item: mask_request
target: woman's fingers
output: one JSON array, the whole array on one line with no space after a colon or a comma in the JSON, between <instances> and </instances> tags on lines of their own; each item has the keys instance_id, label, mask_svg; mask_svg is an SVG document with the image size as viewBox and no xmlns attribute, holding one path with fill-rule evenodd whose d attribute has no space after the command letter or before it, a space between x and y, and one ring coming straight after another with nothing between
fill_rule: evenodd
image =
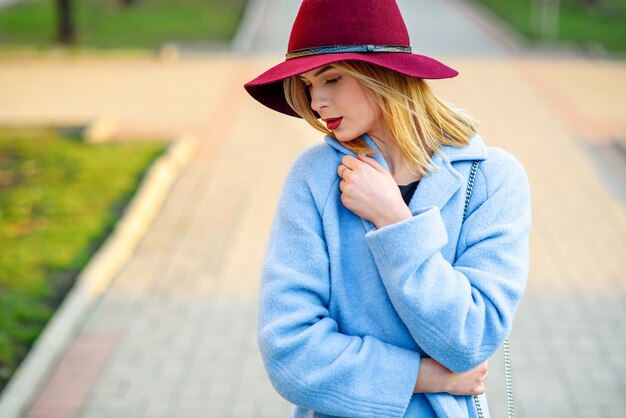
<instances>
[{"instance_id":1,"label":"woman's fingers","mask_svg":"<svg viewBox=\"0 0 626 418\"><path fill-rule=\"evenodd\" d=\"M450 372L449 383L449 389L446 391L452 394L459 395L479 395L485 393L485 383L488 373L488 364L486 360L474 369L463 373L456 373Z\"/></svg>"},{"instance_id":2,"label":"woman's fingers","mask_svg":"<svg viewBox=\"0 0 626 418\"><path fill-rule=\"evenodd\" d=\"M361 154L359 154L358 159L350 155L347 155L342 158L342 164L338 166L337 173L342 178L344 173L349 170L353 172L366 167L371 167L381 173L386 174L389 172L384 167L375 160L371 158Z\"/></svg>"},{"instance_id":3,"label":"woman's fingers","mask_svg":"<svg viewBox=\"0 0 626 418\"><path fill-rule=\"evenodd\" d=\"M360 164L364 164L356 158L350 155L347 155L343 157L341 161L343 166L344 165L349 169L355 170Z\"/></svg>"},{"instance_id":4,"label":"woman's fingers","mask_svg":"<svg viewBox=\"0 0 626 418\"><path fill-rule=\"evenodd\" d=\"M350 169L344 165L342 163L337 169L337 175L343 180L347 180L347 175L350 171Z\"/></svg>"},{"instance_id":5,"label":"woman's fingers","mask_svg":"<svg viewBox=\"0 0 626 418\"><path fill-rule=\"evenodd\" d=\"M374 159L363 154L359 154L358 156L360 161L364 162L369 165L376 169L378 171L384 174L387 170L379 163Z\"/></svg>"},{"instance_id":6,"label":"woman's fingers","mask_svg":"<svg viewBox=\"0 0 626 418\"><path fill-rule=\"evenodd\" d=\"M473 390L473 395L482 395L485 391L485 385L484 383L488 375L488 363L489 362L485 361L472 371L469 373L475 372L478 374L477 379L477 383Z\"/></svg>"}]
</instances>

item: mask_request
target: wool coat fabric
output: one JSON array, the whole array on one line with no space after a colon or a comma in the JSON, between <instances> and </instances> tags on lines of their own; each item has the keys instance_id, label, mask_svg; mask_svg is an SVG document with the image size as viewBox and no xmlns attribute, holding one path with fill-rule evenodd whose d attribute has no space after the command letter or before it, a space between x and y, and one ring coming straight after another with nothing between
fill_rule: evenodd
<instances>
[{"instance_id":1,"label":"wool coat fabric","mask_svg":"<svg viewBox=\"0 0 626 418\"><path fill-rule=\"evenodd\" d=\"M531 218L529 182L523 168L514 157L500 148L487 148L478 134L464 147L445 146L432 157L436 168L421 180L409 205L412 218L377 229L372 223L357 216L343 205L336 170L345 154L356 155L331 136L304 151L291 166L279 200L262 269L258 322L258 341L264 364L275 389L294 405L293 417L477 417L472 396L454 396L446 393L413 394L421 357L431 357L456 373L471 370L490 357L501 345L511 329L513 317L527 282ZM467 181L474 160L481 160L466 220L462 223ZM376 161L388 167L372 138L364 136L369 145L377 151Z\"/></svg>"}]
</instances>

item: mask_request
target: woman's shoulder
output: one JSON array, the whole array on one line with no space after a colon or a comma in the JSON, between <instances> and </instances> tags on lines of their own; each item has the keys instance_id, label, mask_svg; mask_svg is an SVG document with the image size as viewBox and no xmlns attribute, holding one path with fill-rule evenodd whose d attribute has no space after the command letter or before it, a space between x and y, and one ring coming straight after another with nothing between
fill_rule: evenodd
<instances>
[{"instance_id":1,"label":"woman's shoulder","mask_svg":"<svg viewBox=\"0 0 626 418\"><path fill-rule=\"evenodd\" d=\"M478 169L475 182L475 191L481 194L486 193L486 197L491 196L495 190L517 184L527 184L528 180L525 169L519 160L510 152L502 148L493 146L487 146L482 138L480 134L476 133L471 139L470 143L463 147L448 146L443 148L444 154L452 161L453 165L459 163L459 170L464 171L461 167L470 164L475 161L479 161Z\"/></svg>"},{"instance_id":2,"label":"woman's shoulder","mask_svg":"<svg viewBox=\"0 0 626 418\"><path fill-rule=\"evenodd\" d=\"M487 157L481 165L488 166L493 170L499 171L514 170L517 172L525 172L524 168L519 159L510 152L500 147L488 146L490 147L486 147L487 153Z\"/></svg>"},{"instance_id":3,"label":"woman's shoulder","mask_svg":"<svg viewBox=\"0 0 626 418\"><path fill-rule=\"evenodd\" d=\"M332 167L336 168L341 159L337 150L325 142L319 142L308 146L297 155L292 164L291 169L296 171L301 174L307 176L313 176L324 175L324 168Z\"/></svg>"},{"instance_id":4,"label":"woman's shoulder","mask_svg":"<svg viewBox=\"0 0 626 418\"><path fill-rule=\"evenodd\" d=\"M481 235L495 227L501 227L508 224L507 228L525 228L530 226L531 212L531 191L529 181L525 170L522 164L514 154L500 147L485 147L485 151L478 167L473 194L467 212L467 220L464 227L465 242L469 243L472 239L481 239Z\"/></svg>"},{"instance_id":5,"label":"woman's shoulder","mask_svg":"<svg viewBox=\"0 0 626 418\"><path fill-rule=\"evenodd\" d=\"M479 165L479 172L483 178L487 191L488 197L503 188L517 188L519 193L524 193L529 189L528 178L526 171L519 159L508 151L498 147L487 147L487 156Z\"/></svg>"},{"instance_id":6,"label":"woman's shoulder","mask_svg":"<svg viewBox=\"0 0 626 418\"><path fill-rule=\"evenodd\" d=\"M292 163L286 178L285 182L297 188L304 188L308 189L318 203L323 206L334 186L339 180L336 170L341 161L342 156L336 149L324 142L320 142L307 147L298 154Z\"/></svg>"}]
</instances>

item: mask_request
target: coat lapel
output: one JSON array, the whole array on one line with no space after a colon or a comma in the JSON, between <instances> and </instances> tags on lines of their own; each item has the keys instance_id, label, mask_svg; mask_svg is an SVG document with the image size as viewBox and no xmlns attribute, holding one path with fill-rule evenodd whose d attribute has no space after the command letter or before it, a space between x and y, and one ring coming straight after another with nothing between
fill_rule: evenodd
<instances>
[{"instance_id":1,"label":"coat lapel","mask_svg":"<svg viewBox=\"0 0 626 418\"><path fill-rule=\"evenodd\" d=\"M464 183L464 178L453 168L451 163L447 158L443 158L442 155L436 154L433 157L432 162L436 169L430 172L420 180L415 194L409 204L409 208L412 212L419 208L435 206L442 208L461 187Z\"/></svg>"},{"instance_id":2,"label":"coat lapel","mask_svg":"<svg viewBox=\"0 0 626 418\"><path fill-rule=\"evenodd\" d=\"M440 149L440 153L435 153L432 159L433 166L438 169L432 170L428 173L429 175L422 178L418 186L415 194L409 205L411 211L421 208L433 206L443 208L457 191L467 183L467 177L456 170L452 163L458 161L466 161L485 160L487 157L487 149L480 135L475 134L468 145L464 147L445 146Z\"/></svg>"},{"instance_id":3,"label":"coat lapel","mask_svg":"<svg viewBox=\"0 0 626 418\"><path fill-rule=\"evenodd\" d=\"M369 135L365 134L363 137L366 141L370 147L376 151L376 153L373 158L386 169L387 169L388 171L389 167L387 163L375 142L371 138ZM363 218L360 218L364 226L366 233L377 228L375 226L372 222Z\"/></svg>"},{"instance_id":4,"label":"coat lapel","mask_svg":"<svg viewBox=\"0 0 626 418\"><path fill-rule=\"evenodd\" d=\"M416 209L434 206L443 208L457 191L466 183L466 178L453 167L452 162L464 160L484 160L487 156L487 150L481 137L476 133L468 146L462 148L449 146L442 147L439 153L435 153L432 159L432 163L436 170L430 170L429 175L422 178L412 199L409 204L409 208L413 213ZM376 144L367 134L363 136L370 147L376 151L375 160L388 170L388 165ZM324 139L333 147L345 154L355 156L355 154L334 138L328 136ZM367 233L375 228L374 224L366 219L361 218Z\"/></svg>"},{"instance_id":5,"label":"coat lapel","mask_svg":"<svg viewBox=\"0 0 626 418\"><path fill-rule=\"evenodd\" d=\"M339 141L332 137L327 135L324 139L330 145L339 151L344 154L353 156L357 157L356 153L355 153L346 147ZM363 135L364 138L370 147L376 151L374 159L382 165L387 169L389 168L387 164L374 141L367 135ZM375 225L369 221L363 218L359 217L367 233L368 232L375 229Z\"/></svg>"}]
</instances>

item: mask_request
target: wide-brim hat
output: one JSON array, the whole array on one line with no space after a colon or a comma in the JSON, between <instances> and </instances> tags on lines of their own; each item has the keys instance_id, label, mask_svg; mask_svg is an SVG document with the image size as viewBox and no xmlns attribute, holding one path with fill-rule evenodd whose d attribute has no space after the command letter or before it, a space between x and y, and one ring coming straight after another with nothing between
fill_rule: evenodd
<instances>
[{"instance_id":1,"label":"wide-brim hat","mask_svg":"<svg viewBox=\"0 0 626 418\"><path fill-rule=\"evenodd\" d=\"M291 116L299 117L288 104L285 98L283 88L283 80L335 62L351 60L374 64L408 76L427 79L440 79L449 78L459 75L457 71L430 57L412 53L407 29L395 0L303 0L292 28L285 60L244 85L248 93L255 99L269 108Z\"/></svg>"}]
</instances>

